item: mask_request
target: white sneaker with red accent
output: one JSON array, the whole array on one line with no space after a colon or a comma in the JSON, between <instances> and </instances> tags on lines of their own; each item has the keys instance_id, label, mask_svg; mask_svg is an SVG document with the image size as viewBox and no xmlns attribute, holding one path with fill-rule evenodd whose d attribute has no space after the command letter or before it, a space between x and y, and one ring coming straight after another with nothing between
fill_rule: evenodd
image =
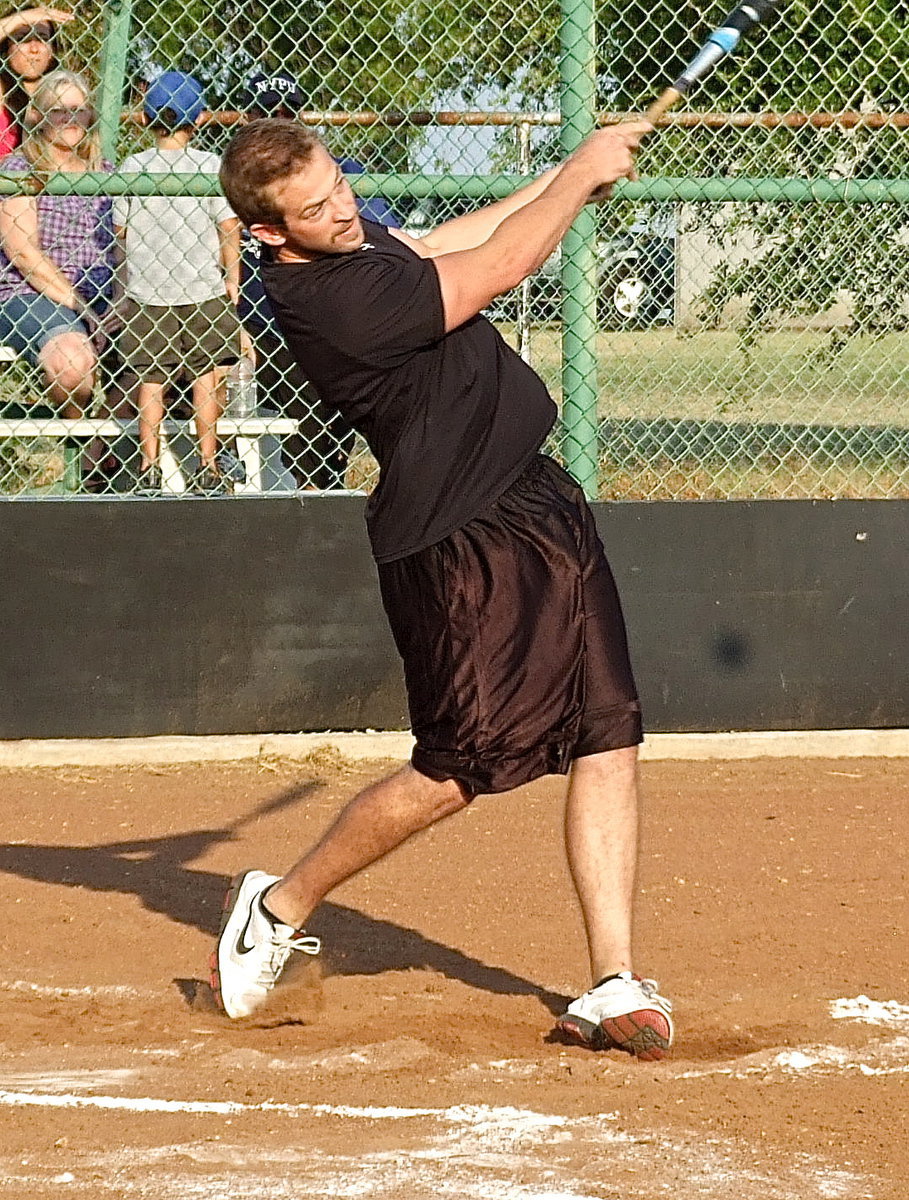
<instances>
[{"instance_id":1,"label":"white sneaker with red accent","mask_svg":"<svg viewBox=\"0 0 909 1200\"><path fill-rule=\"evenodd\" d=\"M317 956L321 948L320 940L292 927L274 921L264 910L261 902L264 892L280 878L253 869L235 877L225 899L218 942L211 956L211 986L218 1004L230 1018L248 1017L263 1003L277 982L291 954L295 951Z\"/></svg>"},{"instance_id":2,"label":"white sneaker with red accent","mask_svg":"<svg viewBox=\"0 0 909 1200\"><path fill-rule=\"evenodd\" d=\"M656 982L625 971L605 979L571 1003L557 1022L557 1028L574 1041L594 1049L622 1049L643 1060L659 1060L671 1046L674 1030L671 1016L672 1002L658 994Z\"/></svg>"}]
</instances>

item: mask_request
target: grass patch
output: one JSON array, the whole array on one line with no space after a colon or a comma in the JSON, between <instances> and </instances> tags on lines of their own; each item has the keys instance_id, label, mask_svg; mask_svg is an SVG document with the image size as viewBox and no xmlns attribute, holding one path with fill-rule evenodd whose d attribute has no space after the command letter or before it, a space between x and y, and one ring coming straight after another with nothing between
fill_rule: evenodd
<instances>
[{"instance_id":1,"label":"grass patch","mask_svg":"<svg viewBox=\"0 0 909 1200\"><path fill-rule=\"evenodd\" d=\"M598 334L599 496L609 499L909 498L909 434L905 398L909 389L909 334L896 332L876 337L849 337L823 330L780 330L768 334L752 347L744 347L735 331L703 331L684 336L668 328ZM531 338L531 363L557 398L561 399L561 328L555 324L534 328ZM514 345L514 327L504 326L501 332Z\"/></svg>"},{"instance_id":2,"label":"grass patch","mask_svg":"<svg viewBox=\"0 0 909 1200\"><path fill-rule=\"evenodd\" d=\"M829 331L787 330L770 333L750 348L743 348L735 331L703 331L684 336L669 328L630 332L608 332L597 335L599 418L630 417L744 421L752 420L802 424L900 424L906 421L905 397L909 386L909 334L896 332L877 337L836 338ZM531 363L555 395L561 396L561 344L559 325L536 327L531 336ZM503 334L514 345L513 328L502 327Z\"/></svg>"}]
</instances>

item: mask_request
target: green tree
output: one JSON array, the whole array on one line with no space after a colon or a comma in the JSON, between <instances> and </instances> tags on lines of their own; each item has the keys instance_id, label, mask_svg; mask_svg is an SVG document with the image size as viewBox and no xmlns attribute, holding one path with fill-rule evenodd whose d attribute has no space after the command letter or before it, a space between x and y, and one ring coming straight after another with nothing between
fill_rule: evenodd
<instances>
[{"instance_id":1,"label":"green tree","mask_svg":"<svg viewBox=\"0 0 909 1200\"><path fill-rule=\"evenodd\" d=\"M869 97L883 107L906 106L909 33L904 0L786 0L693 95L697 107L720 109L774 109L853 108ZM608 0L598 8L600 71L618 109L642 107L658 91L672 81L733 4L727 0L707 6L676 0L627 3Z\"/></svg>"},{"instance_id":2,"label":"green tree","mask_svg":"<svg viewBox=\"0 0 909 1200\"><path fill-rule=\"evenodd\" d=\"M253 70L288 70L300 81L310 109L405 111L435 107L440 96L456 91L467 99L496 85L513 87L518 80L526 95L542 95L557 76L558 4L519 0L515 3L430 3L426 0L313 0L300 6L285 0L241 0L212 7L207 0L138 1L134 10L133 76L139 77L156 67L191 70L206 82L211 105L230 109L240 103L243 82ZM372 154L370 165L377 169L406 166L406 149L416 134L413 127L400 126L394 131L374 129L366 135L351 128L339 135L347 150L380 147L379 163Z\"/></svg>"},{"instance_id":3,"label":"green tree","mask_svg":"<svg viewBox=\"0 0 909 1200\"><path fill-rule=\"evenodd\" d=\"M696 205L695 221L702 226L709 223L731 251L746 237L757 247L748 262L720 268L703 300L706 313L718 313L732 298L748 298L745 340L779 319L821 312L846 292L852 297L853 331L875 330L903 320L909 281L906 242L909 213L898 205L820 205L776 203L717 207ZM794 0L690 98L691 107L703 110L801 112L859 110L884 113L909 110L909 27L895 0L828 0L819 3ZM905 178L909 170L909 131L896 129L756 128L674 130L649 143L642 161L647 173L851 178L886 177ZM691 14L661 0L656 9L636 22L636 10L616 8L601 57L619 82L617 97L624 105L641 107L674 74L693 49L690 40L680 54L675 47ZM636 60L632 49L639 37L648 49ZM711 24L724 15L725 5L709 15ZM659 72L664 52L667 70Z\"/></svg>"}]
</instances>

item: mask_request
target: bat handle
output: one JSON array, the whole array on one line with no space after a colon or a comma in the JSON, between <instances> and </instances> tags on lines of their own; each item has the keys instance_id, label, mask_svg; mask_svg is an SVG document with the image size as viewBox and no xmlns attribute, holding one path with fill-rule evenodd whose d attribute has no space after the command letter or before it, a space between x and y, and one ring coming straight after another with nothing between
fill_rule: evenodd
<instances>
[{"instance_id":1,"label":"bat handle","mask_svg":"<svg viewBox=\"0 0 909 1200\"><path fill-rule=\"evenodd\" d=\"M645 114L645 119L655 124L661 117L681 99L682 93L674 87L667 87L651 104Z\"/></svg>"},{"instance_id":2,"label":"bat handle","mask_svg":"<svg viewBox=\"0 0 909 1200\"><path fill-rule=\"evenodd\" d=\"M674 87L668 87L653 102L649 107L644 116L646 120L654 123L682 97L682 93ZM590 202L601 202L609 199L612 193L613 185L609 184L599 188L591 195Z\"/></svg>"}]
</instances>

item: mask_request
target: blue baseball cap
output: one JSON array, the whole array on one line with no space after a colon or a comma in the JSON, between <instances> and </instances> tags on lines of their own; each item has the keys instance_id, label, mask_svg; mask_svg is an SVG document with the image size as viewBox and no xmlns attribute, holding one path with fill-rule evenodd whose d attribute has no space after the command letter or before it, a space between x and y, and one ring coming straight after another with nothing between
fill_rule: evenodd
<instances>
[{"instance_id":1,"label":"blue baseball cap","mask_svg":"<svg viewBox=\"0 0 909 1200\"><path fill-rule=\"evenodd\" d=\"M195 124L196 120L205 108L205 101L201 84L193 77L180 71L170 71L162 74L150 86L144 98L144 111L150 122L155 123L163 110L169 109L174 113L177 127Z\"/></svg>"}]
</instances>

